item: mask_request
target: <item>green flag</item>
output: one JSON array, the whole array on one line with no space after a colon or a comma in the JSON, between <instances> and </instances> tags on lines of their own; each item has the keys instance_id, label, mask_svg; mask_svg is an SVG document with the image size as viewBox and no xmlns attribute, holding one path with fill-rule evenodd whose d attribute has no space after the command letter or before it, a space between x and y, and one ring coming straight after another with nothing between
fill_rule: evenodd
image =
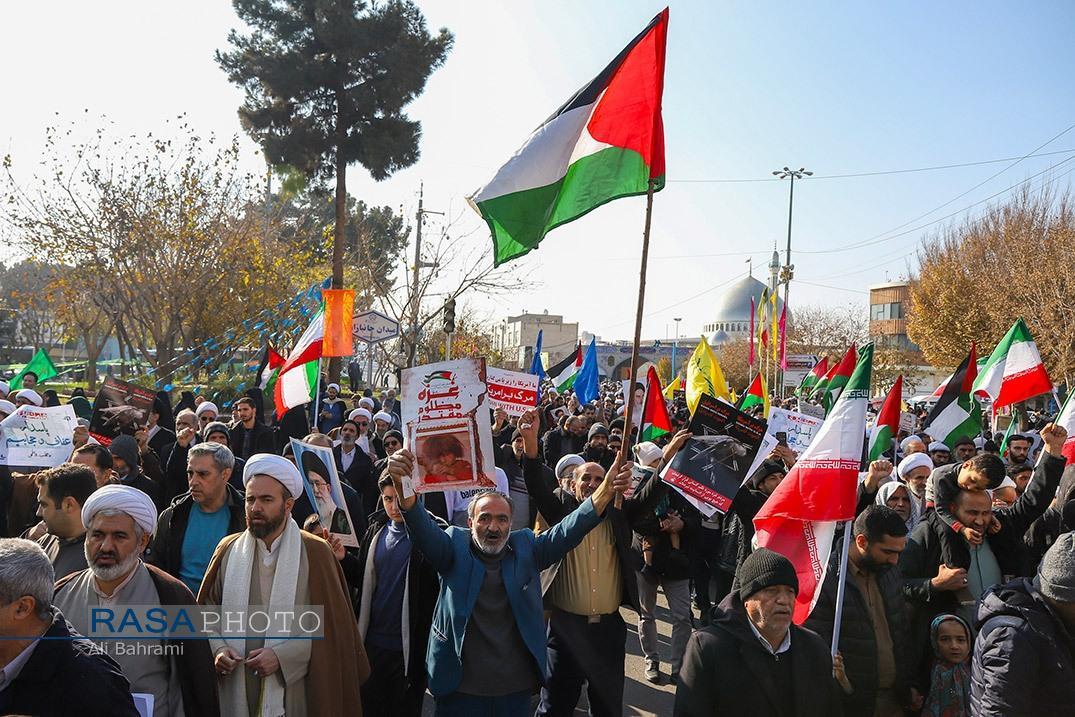
<instances>
[{"instance_id":1,"label":"green flag","mask_svg":"<svg viewBox=\"0 0 1075 717\"><path fill-rule=\"evenodd\" d=\"M57 376L58 372L50 357L46 349L40 348L39 347L31 359L13 379L9 383L12 391L20 390L22 387L22 379L28 373L34 373L37 377L38 383L43 383L48 380Z\"/></svg>"}]
</instances>

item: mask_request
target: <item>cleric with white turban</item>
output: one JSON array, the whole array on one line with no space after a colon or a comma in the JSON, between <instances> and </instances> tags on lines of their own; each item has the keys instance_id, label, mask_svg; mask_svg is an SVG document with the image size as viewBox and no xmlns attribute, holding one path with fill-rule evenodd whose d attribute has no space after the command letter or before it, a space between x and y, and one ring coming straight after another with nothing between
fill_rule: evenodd
<instances>
[{"instance_id":1,"label":"cleric with white turban","mask_svg":"<svg viewBox=\"0 0 1075 717\"><path fill-rule=\"evenodd\" d=\"M900 478L905 480L912 470L921 467L928 468L931 472L934 467L932 459L927 454L921 453L915 453L904 458L897 466L897 473Z\"/></svg>"},{"instance_id":2,"label":"cleric with white turban","mask_svg":"<svg viewBox=\"0 0 1075 717\"><path fill-rule=\"evenodd\" d=\"M373 399L369 397L363 397L358 400L358 405L367 409L371 411L375 408L375 403Z\"/></svg>"},{"instance_id":3,"label":"cleric with white turban","mask_svg":"<svg viewBox=\"0 0 1075 717\"><path fill-rule=\"evenodd\" d=\"M195 408L195 415L200 418L205 412L211 412L214 414L214 418L220 414L219 410L216 404L210 401L203 401Z\"/></svg>"},{"instance_id":4,"label":"cleric with white turban","mask_svg":"<svg viewBox=\"0 0 1075 717\"><path fill-rule=\"evenodd\" d=\"M83 525L89 528L94 517L101 511L119 511L131 517L144 533L151 534L156 530L158 513L152 499L143 491L127 485L111 484L94 491L82 506L81 516Z\"/></svg>"},{"instance_id":5,"label":"cleric with white turban","mask_svg":"<svg viewBox=\"0 0 1075 717\"><path fill-rule=\"evenodd\" d=\"M14 399L17 406L21 400L24 406L26 404L30 404L39 407L44 406L44 400L41 395L32 389L22 389L14 393Z\"/></svg>"},{"instance_id":6,"label":"cleric with white turban","mask_svg":"<svg viewBox=\"0 0 1075 717\"><path fill-rule=\"evenodd\" d=\"M15 412L16 406L11 402L6 400L0 399L0 414L3 414L0 417L5 417Z\"/></svg>"},{"instance_id":7,"label":"cleric with white turban","mask_svg":"<svg viewBox=\"0 0 1075 717\"><path fill-rule=\"evenodd\" d=\"M295 464L283 457L275 454L262 453L252 455L246 462L243 473L243 483L245 488L256 475L266 475L275 479L285 487L294 499L298 499L303 493L303 480Z\"/></svg>"},{"instance_id":8,"label":"cleric with white turban","mask_svg":"<svg viewBox=\"0 0 1075 717\"><path fill-rule=\"evenodd\" d=\"M372 416L369 410L360 407L353 410L348 414L348 420L355 421L359 417L365 418L367 424L372 420Z\"/></svg>"}]
</instances>

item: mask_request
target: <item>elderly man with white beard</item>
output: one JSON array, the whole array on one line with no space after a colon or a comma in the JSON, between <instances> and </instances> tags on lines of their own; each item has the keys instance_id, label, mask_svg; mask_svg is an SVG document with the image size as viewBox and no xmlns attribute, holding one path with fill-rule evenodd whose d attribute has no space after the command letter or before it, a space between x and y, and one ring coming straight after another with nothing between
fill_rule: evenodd
<instances>
[{"instance_id":1,"label":"elderly man with white beard","mask_svg":"<svg viewBox=\"0 0 1075 717\"><path fill-rule=\"evenodd\" d=\"M91 628L91 610L100 607L194 605L194 596L182 582L155 567L142 562L141 557L156 526L157 512L151 499L139 489L123 485L108 485L92 493L82 506L82 522L86 527L85 550L88 569L73 573L57 583L54 603L77 630L92 640L95 635ZM105 640L99 645L116 660L130 683L132 692L151 694L154 698L153 717L188 717L220 714L215 691L202 688L213 680L212 659L208 644L201 640L152 642L140 639L135 641Z\"/></svg>"},{"instance_id":2,"label":"elderly man with white beard","mask_svg":"<svg viewBox=\"0 0 1075 717\"><path fill-rule=\"evenodd\" d=\"M392 477L404 516L412 542L441 576L440 591L434 612L432 634L428 644L426 664L430 678L429 689L437 701L437 715L515 715L529 713L531 695L546 678L546 636L540 590L540 571L558 562L601 522L601 517L616 493L622 493L630 484L631 463L616 463L592 495L550 530L536 537L530 529L511 531L513 505L510 496L491 490L475 496L468 507L469 529L453 526L442 532L413 494L407 496L402 481L412 473L414 455L405 448L389 457L388 472Z\"/></svg>"}]
</instances>

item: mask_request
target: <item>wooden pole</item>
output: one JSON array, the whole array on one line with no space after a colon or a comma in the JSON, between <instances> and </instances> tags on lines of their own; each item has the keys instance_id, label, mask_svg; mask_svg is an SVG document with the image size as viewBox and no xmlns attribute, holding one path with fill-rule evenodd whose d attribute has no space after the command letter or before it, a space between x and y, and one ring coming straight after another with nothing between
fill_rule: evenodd
<instances>
[{"instance_id":1,"label":"wooden pole","mask_svg":"<svg viewBox=\"0 0 1075 717\"><path fill-rule=\"evenodd\" d=\"M630 374L633 395L633 388L639 364L640 343L644 304L653 201L654 185L652 179L648 183L646 209L640 267L640 279L636 312L636 318L632 350ZM629 459L629 449L631 444L630 433L633 421L634 398L625 401L625 435L620 447L620 459L621 463ZM616 494L615 505L619 509L622 505L622 494ZM639 433L642 428L639 424Z\"/></svg>"}]
</instances>

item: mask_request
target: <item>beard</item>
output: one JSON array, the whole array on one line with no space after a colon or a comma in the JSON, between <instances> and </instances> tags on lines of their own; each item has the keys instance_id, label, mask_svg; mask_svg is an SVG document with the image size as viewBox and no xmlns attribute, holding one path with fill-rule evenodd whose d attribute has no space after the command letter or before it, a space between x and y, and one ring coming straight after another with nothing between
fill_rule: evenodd
<instances>
[{"instance_id":1,"label":"beard","mask_svg":"<svg viewBox=\"0 0 1075 717\"><path fill-rule=\"evenodd\" d=\"M490 556L496 556L503 552L507 544L506 536L496 538L492 540L478 535L477 531L472 531L472 538L474 543L483 554Z\"/></svg>"},{"instance_id":2,"label":"beard","mask_svg":"<svg viewBox=\"0 0 1075 717\"><path fill-rule=\"evenodd\" d=\"M264 522L258 525L252 523L249 515L247 520L249 532L256 538L263 539L277 530L282 525L284 520L287 516L286 512L282 512L275 516L266 515L262 518Z\"/></svg>"},{"instance_id":3,"label":"beard","mask_svg":"<svg viewBox=\"0 0 1075 717\"><path fill-rule=\"evenodd\" d=\"M326 527L331 526L333 517L337 507L331 496L326 496L324 499L316 501L318 506L318 514L321 520L322 525Z\"/></svg>"},{"instance_id":4,"label":"beard","mask_svg":"<svg viewBox=\"0 0 1075 717\"><path fill-rule=\"evenodd\" d=\"M140 558L139 552L134 551L122 560L109 567L101 566L96 566L94 558L101 556L101 551L98 551L97 555L92 557L89 552L89 545L85 545L85 555L91 571L96 578L106 582L114 580L130 572L135 566Z\"/></svg>"}]
</instances>

